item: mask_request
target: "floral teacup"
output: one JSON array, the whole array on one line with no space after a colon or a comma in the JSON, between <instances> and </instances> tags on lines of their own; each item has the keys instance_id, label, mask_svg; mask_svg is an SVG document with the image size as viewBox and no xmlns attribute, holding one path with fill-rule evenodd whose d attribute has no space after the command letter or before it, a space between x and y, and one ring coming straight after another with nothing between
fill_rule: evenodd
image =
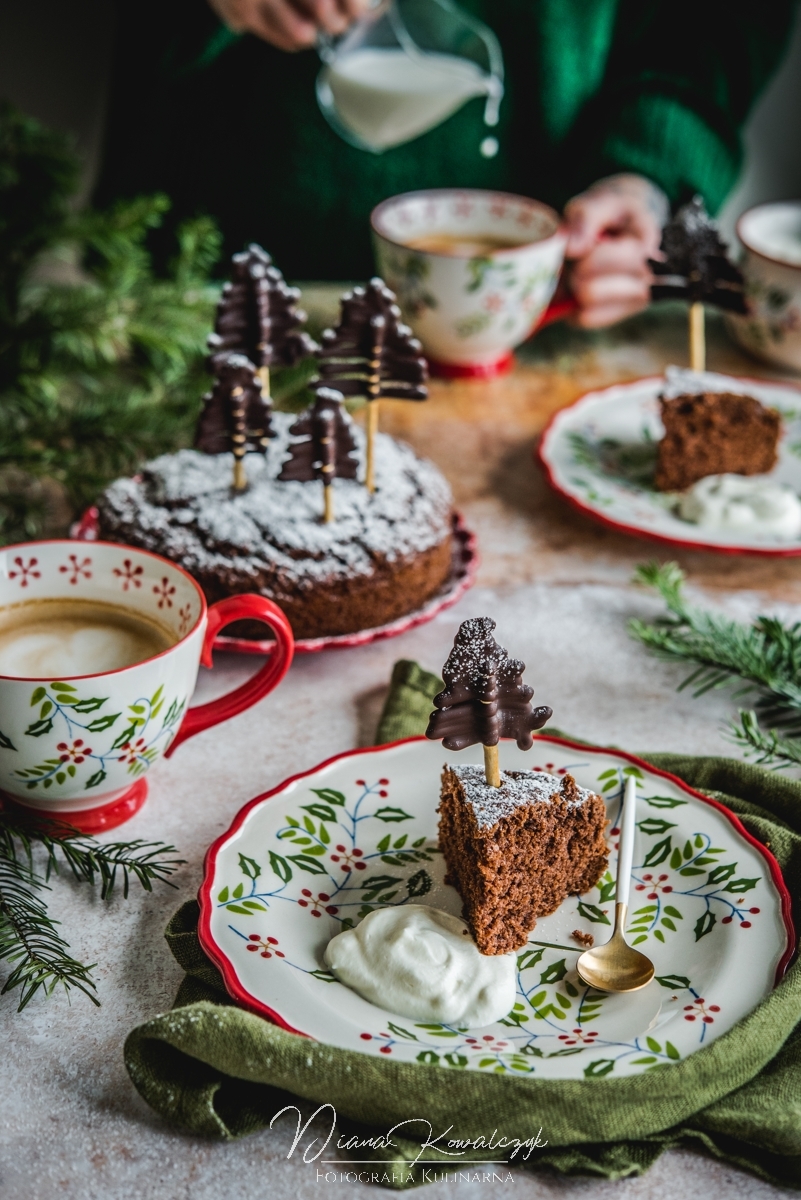
<instances>
[{"instance_id":1,"label":"floral teacup","mask_svg":"<svg viewBox=\"0 0 801 1200\"><path fill-rule=\"evenodd\" d=\"M512 364L511 350L524 341L540 323L556 288L564 256L566 238L557 212L537 201L501 192L464 189L440 189L408 193L386 200L373 211L371 219L378 271L397 295L400 306L438 374L492 376Z\"/></svg>"},{"instance_id":2,"label":"floral teacup","mask_svg":"<svg viewBox=\"0 0 801 1200\"><path fill-rule=\"evenodd\" d=\"M746 280L746 293L750 311L748 317L727 313L727 323L740 344L760 358L779 366L801 372L801 201L759 205L740 216L736 231L745 251L742 267Z\"/></svg>"},{"instance_id":3,"label":"floral teacup","mask_svg":"<svg viewBox=\"0 0 801 1200\"><path fill-rule=\"evenodd\" d=\"M57 679L0 674L0 788L8 798L87 831L109 828L130 817L147 796L143 775L161 755L170 755L183 740L251 706L280 682L291 663L294 646L291 628L283 612L268 599L255 595L234 596L207 607L202 590L186 571L164 558L124 545L96 542L86 545L58 540L16 545L0 549L0 610L29 601L85 600L114 606L149 619L176 640L156 655L118 669L62 676ZM200 663L212 667L211 648L221 627L244 618L266 622L276 635L276 651L256 675L232 692L207 704L188 709Z\"/></svg>"}]
</instances>

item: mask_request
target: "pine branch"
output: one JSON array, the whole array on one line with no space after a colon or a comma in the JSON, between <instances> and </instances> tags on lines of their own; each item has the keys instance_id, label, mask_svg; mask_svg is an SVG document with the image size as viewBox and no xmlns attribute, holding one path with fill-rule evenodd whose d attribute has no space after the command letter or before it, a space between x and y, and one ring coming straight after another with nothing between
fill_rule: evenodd
<instances>
[{"instance_id":1,"label":"pine branch","mask_svg":"<svg viewBox=\"0 0 801 1200\"><path fill-rule=\"evenodd\" d=\"M0 813L0 960L15 964L0 994L21 987L20 1011L40 988L49 996L57 986L78 988L99 1006L91 973L95 964L85 965L70 956L68 944L55 927L60 923L49 915L46 902L39 892L49 888L50 875L57 874L63 859L77 881L100 886L101 899L108 900L121 876L123 895L127 899L131 877L149 892L156 881L175 886L168 878L184 860L165 856L174 854L174 846L138 840L102 844L57 820L44 824L11 819L8 814ZM47 856L44 876L35 869L34 847L40 843Z\"/></svg>"},{"instance_id":2,"label":"pine branch","mask_svg":"<svg viewBox=\"0 0 801 1200\"><path fill-rule=\"evenodd\" d=\"M174 846L156 842L145 842L140 839L128 842L102 843L61 822L27 824L23 820L15 823L0 814L0 857L24 860L32 871L34 842L41 844L47 851L46 880L59 871L59 852L77 880L94 886L100 882L102 899L109 899L114 889L118 872L122 875L124 899L128 897L131 875L147 891L152 891L152 883L156 881L176 887L168 878L185 860L177 858L161 858L175 852ZM21 855L17 852L16 842L21 846Z\"/></svg>"},{"instance_id":3,"label":"pine branch","mask_svg":"<svg viewBox=\"0 0 801 1200\"><path fill-rule=\"evenodd\" d=\"M739 710L739 720L728 725L726 735L760 763L769 763L777 768L801 763L801 622L787 626L775 617L760 616L749 626L686 603L682 591L684 576L676 563L650 563L637 567L635 580L655 589L665 602L669 615L652 624L636 620L629 622L629 631L662 660L695 664L695 668L680 685L678 691L691 686L695 697L720 688L733 686L735 698L750 693L755 696L755 711Z\"/></svg>"},{"instance_id":4,"label":"pine branch","mask_svg":"<svg viewBox=\"0 0 801 1200\"><path fill-rule=\"evenodd\" d=\"M726 730L726 736L733 742L743 748L747 756L755 759L757 763L770 766L774 770L801 766L801 738L781 736L776 730L762 730L756 715L753 711L739 710L738 715L739 721L733 720Z\"/></svg>"},{"instance_id":5,"label":"pine branch","mask_svg":"<svg viewBox=\"0 0 801 1200\"><path fill-rule=\"evenodd\" d=\"M94 965L85 965L70 956L68 945L55 928L58 922L49 916L45 902L34 890L47 886L23 861L0 854L0 961L7 961L14 966L0 991L0 996L21 987L18 1011L22 1010L41 988L49 996L59 984L68 992L75 986L99 1006L91 973Z\"/></svg>"}]
</instances>

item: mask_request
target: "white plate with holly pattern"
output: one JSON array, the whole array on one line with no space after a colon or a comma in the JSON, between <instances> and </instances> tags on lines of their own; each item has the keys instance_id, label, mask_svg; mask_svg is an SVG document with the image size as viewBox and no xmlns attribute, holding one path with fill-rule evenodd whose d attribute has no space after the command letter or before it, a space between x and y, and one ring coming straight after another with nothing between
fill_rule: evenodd
<instances>
[{"instance_id":1,"label":"white plate with holly pattern","mask_svg":"<svg viewBox=\"0 0 801 1200\"><path fill-rule=\"evenodd\" d=\"M555 414L541 437L537 455L551 486L575 508L617 530L675 545L731 553L747 553L772 556L801 556L801 538L782 540L773 536L704 528L681 519L675 512L675 496L656 491L652 483L657 443L664 433L659 410L659 395L665 385L664 376L640 379L589 393ZM770 477L801 494L801 394L797 387L731 376L731 391L743 391L782 413L783 419L777 464Z\"/></svg>"},{"instance_id":2,"label":"white plate with holly pattern","mask_svg":"<svg viewBox=\"0 0 801 1200\"><path fill-rule=\"evenodd\" d=\"M554 914L539 920L527 946L517 954L518 995L509 1015L489 1027L467 1029L416 1022L377 1008L335 980L324 966L323 953L329 938L379 904L425 903L458 915L462 906L457 891L444 883L444 864L436 843L439 778L444 758L481 762L481 748L455 756L424 737L341 755L251 801L208 852L200 895L200 938L235 1000L286 1028L340 1048L452 1068L575 1079L636 1073L680 1060L729 1029L770 992L789 962L794 946L789 897L775 859L726 809L672 777L625 753L539 736L528 754L504 741L501 752L503 766L572 773L580 785L603 793L610 817L611 869L588 895L568 898ZM640 993L614 996L588 990L574 970L580 949L571 932L591 932L599 943L612 931L617 823L626 775L638 778L638 809L628 937L654 960L657 979Z\"/></svg>"}]
</instances>

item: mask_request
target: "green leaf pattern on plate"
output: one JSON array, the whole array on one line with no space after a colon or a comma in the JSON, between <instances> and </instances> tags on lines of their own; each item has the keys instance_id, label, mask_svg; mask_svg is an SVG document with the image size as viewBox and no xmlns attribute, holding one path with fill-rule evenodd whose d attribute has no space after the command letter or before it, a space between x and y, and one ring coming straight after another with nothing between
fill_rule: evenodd
<instances>
[{"instance_id":1,"label":"green leaf pattern on plate","mask_svg":"<svg viewBox=\"0 0 801 1200\"><path fill-rule=\"evenodd\" d=\"M240 879L226 879L215 895L215 905L231 914L230 933L260 947L271 932L269 913L279 904L299 905L313 919L328 917L334 931L351 928L377 907L414 902L429 892L433 881L426 867L441 852L428 838L415 835L414 816L387 802L389 779L358 781L355 797L324 787L303 792L274 835L283 854L267 846L263 858L240 855ZM642 1070L660 1069L682 1057L672 1042L649 1035L628 1041L603 1036L601 1017L610 998L583 985L574 968L579 948L532 942L517 955L518 996L512 1010L498 1024L509 1031L502 1037L442 1025L387 1022L360 1037L384 1055L401 1043L416 1043L416 1061L454 1069L472 1068L497 1073L535 1073L537 1060L598 1051L582 1072L589 1079L612 1074L622 1059ZM696 939L715 935L721 924L736 920L747 928L753 911L743 906L744 895L760 880L737 877L737 864L703 832L677 841L675 821L647 814L648 809L669 811L688 802L648 793L646 786L639 798L645 814L638 823L642 861L633 867L633 892L643 903L633 903L628 933L634 945L654 939L663 943L684 923L692 922ZM684 1005L687 1021L696 1021L700 1042L721 1007L710 1005L682 972L659 975L655 986L672 993L668 1000ZM610 870L578 904L578 915L597 933L611 924L615 883ZM632 774L644 783L640 768L627 766L601 772L598 781L612 816L611 839L615 838L626 776ZM321 962L312 970L287 955L273 955L267 969L300 971L326 988L333 981ZM404 833L387 827L410 822Z\"/></svg>"}]
</instances>

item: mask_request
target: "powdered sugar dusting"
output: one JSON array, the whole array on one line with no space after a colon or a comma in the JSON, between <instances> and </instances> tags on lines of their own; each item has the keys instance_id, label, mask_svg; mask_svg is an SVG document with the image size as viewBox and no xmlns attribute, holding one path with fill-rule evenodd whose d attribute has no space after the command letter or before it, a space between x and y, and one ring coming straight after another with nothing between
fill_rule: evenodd
<instances>
[{"instance_id":1,"label":"powdered sugar dusting","mask_svg":"<svg viewBox=\"0 0 801 1200\"><path fill-rule=\"evenodd\" d=\"M372 496L359 481L337 478L333 484L336 520L323 524L323 496L320 482L278 482L276 478L287 455L292 414L273 414L277 435L269 444L266 455L246 455L248 490L238 495L231 492L232 454L210 456L191 449L157 458L146 465L139 479L119 479L106 490L99 504L102 535L135 536L136 544L181 562L191 572L234 571L255 576L263 571L285 570L301 583L371 571L375 559L392 562L409 558L440 544L450 534L451 494L447 482L433 464L417 457L411 448L385 435L377 435L375 451L377 490ZM363 459L364 434L354 426L353 434Z\"/></svg>"},{"instance_id":2,"label":"powdered sugar dusting","mask_svg":"<svg viewBox=\"0 0 801 1200\"><path fill-rule=\"evenodd\" d=\"M548 803L557 794L564 791L564 785L569 781L574 782L571 775L559 777L540 771L501 771L501 788L496 788L487 784L483 767L465 764L448 767L459 779L463 788L466 802L471 805L479 828L489 828L520 807L536 803ZM576 787L578 798L567 801L571 807L585 803L593 793L589 790Z\"/></svg>"},{"instance_id":3,"label":"powdered sugar dusting","mask_svg":"<svg viewBox=\"0 0 801 1200\"><path fill-rule=\"evenodd\" d=\"M665 383L660 393L664 399L672 399L685 395L697 395L702 393L743 395L747 394L732 376L706 371L696 371L671 365L665 369Z\"/></svg>"},{"instance_id":4,"label":"powdered sugar dusting","mask_svg":"<svg viewBox=\"0 0 801 1200\"><path fill-rule=\"evenodd\" d=\"M524 665L509 659L507 651L495 642L492 635L497 623L489 617L477 617L462 622L454 645L443 668L443 677L446 682L461 681L469 685L474 685L491 673L501 672L510 662L522 672Z\"/></svg>"}]
</instances>

